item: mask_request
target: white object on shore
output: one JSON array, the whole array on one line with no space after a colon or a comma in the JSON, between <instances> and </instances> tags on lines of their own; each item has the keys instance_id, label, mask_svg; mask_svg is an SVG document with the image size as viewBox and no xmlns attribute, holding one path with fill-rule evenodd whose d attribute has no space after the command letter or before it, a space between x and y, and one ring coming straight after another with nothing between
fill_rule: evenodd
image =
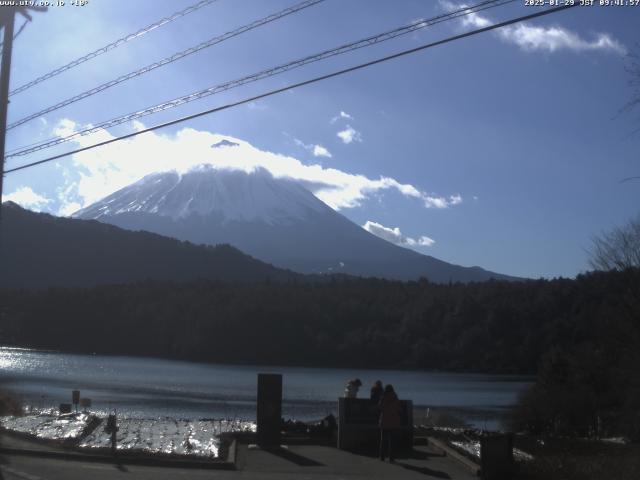
<instances>
[{"instance_id":1,"label":"white object on shore","mask_svg":"<svg viewBox=\"0 0 640 480\"><path fill-rule=\"evenodd\" d=\"M479 441L451 441L450 444L470 454L480 460L481 455L480 454L481 450ZM513 455L515 460L522 461L530 461L534 459L533 455L530 454L516 448L513 448Z\"/></svg>"},{"instance_id":2,"label":"white object on shore","mask_svg":"<svg viewBox=\"0 0 640 480\"><path fill-rule=\"evenodd\" d=\"M86 427L91 418L90 414L82 413L77 414L55 415L39 414L41 415L29 415L18 417L14 416L0 417L0 426L8 430L31 435L41 439L54 440L60 440L77 439Z\"/></svg>"},{"instance_id":3,"label":"white object on shore","mask_svg":"<svg viewBox=\"0 0 640 480\"><path fill-rule=\"evenodd\" d=\"M141 451L174 455L186 455L204 457L217 457L220 446L220 434L233 431L255 431L255 424L251 422L245 422L237 420L177 420L169 418L147 419L124 418L118 421L117 444L118 450ZM98 448L110 448L110 435L99 426L93 433L88 436L80 443L80 447L89 449Z\"/></svg>"},{"instance_id":4,"label":"white object on shore","mask_svg":"<svg viewBox=\"0 0 640 480\"><path fill-rule=\"evenodd\" d=\"M624 445L625 445L630 442L629 441L626 437L610 437L606 438L601 438L600 440L601 442L617 444Z\"/></svg>"},{"instance_id":5,"label":"white object on shore","mask_svg":"<svg viewBox=\"0 0 640 480\"><path fill-rule=\"evenodd\" d=\"M256 423L238 420L177 420L169 418L143 419L120 417L118 421L117 444L118 450L137 451L175 455L183 455L203 457L217 457L220 446L220 433L243 431L256 431ZM20 417L0 417L0 426L8 430L32 435L41 439L53 440L80 440L78 447L86 449L111 449L111 435L105 431L106 420L98 425L91 433L81 440L80 436L92 419L92 415L81 413L65 415L28 415Z\"/></svg>"}]
</instances>

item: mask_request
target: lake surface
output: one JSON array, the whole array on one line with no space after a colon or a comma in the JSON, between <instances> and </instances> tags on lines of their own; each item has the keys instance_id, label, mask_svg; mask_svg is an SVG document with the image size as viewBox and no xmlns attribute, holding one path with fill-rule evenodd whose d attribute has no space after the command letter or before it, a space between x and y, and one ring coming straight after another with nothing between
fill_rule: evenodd
<instances>
[{"instance_id":1,"label":"lake surface","mask_svg":"<svg viewBox=\"0 0 640 480\"><path fill-rule=\"evenodd\" d=\"M401 399L411 399L416 406L445 408L478 427L497 428L502 414L517 401L517 395L531 383L531 376L442 373L392 370L368 370L207 364L148 358L69 354L0 347L0 386L21 397L25 404L45 408L71 402L71 390L80 389L82 397L92 398L93 409L105 413L115 408L120 415L142 418L167 416L182 419L225 418L255 419L255 404L258 373L283 373L283 417L303 420L315 420L337 411L337 398L342 396L346 380L359 377L363 383L359 396L368 396L368 390L375 380L393 384Z\"/></svg>"}]
</instances>

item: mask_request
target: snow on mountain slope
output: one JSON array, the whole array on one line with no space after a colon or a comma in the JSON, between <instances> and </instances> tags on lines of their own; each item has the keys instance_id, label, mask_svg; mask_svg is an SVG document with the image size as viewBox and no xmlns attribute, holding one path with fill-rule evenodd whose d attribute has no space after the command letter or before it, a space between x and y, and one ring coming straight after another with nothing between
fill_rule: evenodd
<instances>
[{"instance_id":1,"label":"snow on mountain slope","mask_svg":"<svg viewBox=\"0 0 640 480\"><path fill-rule=\"evenodd\" d=\"M175 172L167 172L148 175L138 182L107 197L100 202L77 212L73 216L86 219L98 219L102 217L134 212L149 213L169 217L175 220L195 214L202 216L217 214L228 220L251 222L258 221L271 225L288 224L307 217L311 211L319 213L330 209L310 192L294 181L273 178L270 173L260 168L250 175L242 171L220 170L208 165L202 165L183 174Z\"/></svg>"},{"instance_id":2,"label":"snow on mountain slope","mask_svg":"<svg viewBox=\"0 0 640 480\"><path fill-rule=\"evenodd\" d=\"M230 244L258 259L303 273L342 273L407 280L424 277L437 282L460 281L480 281L492 278L510 278L475 267L462 267L392 244L368 232L325 204L298 182L285 178L272 176L267 170L258 168L251 172L217 168L210 165L201 165L184 173L168 172L152 174L73 214L76 218L97 220L131 230L144 230L199 244ZM220 147L234 148L225 144Z\"/></svg>"}]
</instances>

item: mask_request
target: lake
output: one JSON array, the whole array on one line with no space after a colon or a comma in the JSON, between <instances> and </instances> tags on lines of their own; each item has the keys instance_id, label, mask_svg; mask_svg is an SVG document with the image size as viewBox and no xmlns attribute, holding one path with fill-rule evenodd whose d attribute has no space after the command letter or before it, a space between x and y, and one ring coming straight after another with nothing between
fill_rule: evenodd
<instances>
[{"instance_id":1,"label":"lake","mask_svg":"<svg viewBox=\"0 0 640 480\"><path fill-rule=\"evenodd\" d=\"M346 380L359 377L363 383L359 396L368 396L368 390L375 380L393 384L400 398L413 400L414 405L445 409L478 427L497 428L505 411L516 402L518 394L532 382L529 376L448 373L392 370L370 370L208 364L149 358L73 354L0 347L0 382L4 388L19 396L26 405L43 408L71 402L71 390L79 388L83 397L92 398L93 410L105 413L114 409L121 415L140 418L169 417L184 419L225 418L255 419L257 373L283 373L283 417L301 420L315 420L337 411L337 398L342 396Z\"/></svg>"}]
</instances>

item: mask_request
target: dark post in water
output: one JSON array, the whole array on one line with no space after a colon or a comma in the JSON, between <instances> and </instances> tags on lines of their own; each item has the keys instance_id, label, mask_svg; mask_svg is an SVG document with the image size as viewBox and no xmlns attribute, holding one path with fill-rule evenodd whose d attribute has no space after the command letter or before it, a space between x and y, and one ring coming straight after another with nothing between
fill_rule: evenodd
<instances>
[{"instance_id":1,"label":"dark post in water","mask_svg":"<svg viewBox=\"0 0 640 480\"><path fill-rule=\"evenodd\" d=\"M282 374L258 374L257 415L257 443L261 446L271 447L280 445L280 436L282 405Z\"/></svg>"},{"instance_id":2,"label":"dark post in water","mask_svg":"<svg viewBox=\"0 0 640 480\"><path fill-rule=\"evenodd\" d=\"M78 412L78 405L80 401L80 391L78 390L73 390L72 393L72 402L75 407L75 410L77 414Z\"/></svg>"}]
</instances>

